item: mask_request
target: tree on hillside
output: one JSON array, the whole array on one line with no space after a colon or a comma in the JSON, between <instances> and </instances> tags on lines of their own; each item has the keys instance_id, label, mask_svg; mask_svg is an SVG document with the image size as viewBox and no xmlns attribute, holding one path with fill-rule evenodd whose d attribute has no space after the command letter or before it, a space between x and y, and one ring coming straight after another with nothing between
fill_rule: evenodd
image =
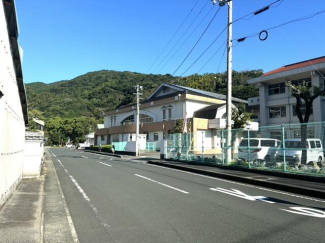
<instances>
[{"instance_id":1,"label":"tree on hillside","mask_svg":"<svg viewBox=\"0 0 325 243\"><path fill-rule=\"evenodd\" d=\"M290 87L292 95L296 98L296 106L295 111L300 122L301 136L302 148L303 146L301 161L302 165L307 163L307 152L306 148L307 142L307 125L309 121L310 116L312 112L313 102L317 97L325 95L325 89L321 89L321 88L316 86L308 87L307 82L303 81L302 85L295 85L290 82L287 82L286 86ZM305 115L303 115L302 108L303 106L305 109Z\"/></svg>"}]
</instances>

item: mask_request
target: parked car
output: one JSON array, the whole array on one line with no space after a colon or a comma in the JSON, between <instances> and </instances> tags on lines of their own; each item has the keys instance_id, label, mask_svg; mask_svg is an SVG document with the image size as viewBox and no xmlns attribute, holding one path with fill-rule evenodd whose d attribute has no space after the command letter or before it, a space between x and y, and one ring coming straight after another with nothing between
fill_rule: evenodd
<instances>
[{"instance_id":1,"label":"parked car","mask_svg":"<svg viewBox=\"0 0 325 243\"><path fill-rule=\"evenodd\" d=\"M276 153L276 152L281 145L281 141L277 140L278 139L262 138L253 138L249 139L249 140L245 138L241 142L238 148L239 150L238 154L238 158L245 161L251 161L262 160L266 162L269 162L274 161L274 157Z\"/></svg>"},{"instance_id":2,"label":"parked car","mask_svg":"<svg viewBox=\"0 0 325 243\"><path fill-rule=\"evenodd\" d=\"M72 148L72 144L68 143L67 145L66 143L66 148Z\"/></svg>"},{"instance_id":3,"label":"parked car","mask_svg":"<svg viewBox=\"0 0 325 243\"><path fill-rule=\"evenodd\" d=\"M300 140L302 139L286 139L285 142L286 153L285 154L286 162L290 164L300 164L301 162L302 150L307 150L307 163L312 162L317 162L322 163L324 156L322 141L319 139L307 139L305 148ZM283 150L284 149L279 149L276 153L276 161L280 161L280 162L284 161Z\"/></svg>"}]
</instances>

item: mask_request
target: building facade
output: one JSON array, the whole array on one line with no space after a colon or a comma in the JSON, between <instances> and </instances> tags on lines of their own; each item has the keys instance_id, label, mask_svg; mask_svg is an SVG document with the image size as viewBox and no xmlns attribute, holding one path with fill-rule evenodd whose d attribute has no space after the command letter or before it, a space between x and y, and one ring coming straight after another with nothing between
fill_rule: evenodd
<instances>
[{"instance_id":1,"label":"building facade","mask_svg":"<svg viewBox=\"0 0 325 243\"><path fill-rule=\"evenodd\" d=\"M317 86L324 90L325 61L325 57L312 59L284 66L275 70L266 73L260 77L248 80L248 84L256 84L259 88L259 97L253 97L248 99L248 107L259 109L259 118L260 126L269 126L285 124L296 124L300 122L295 111L296 98L292 96L290 89L286 84L289 80L293 85L302 85L304 82L308 87ZM314 100L313 105L313 111L308 122L321 122L325 120L325 97L321 96ZM304 116L304 110L302 107L302 112ZM296 137L300 137L298 133Z\"/></svg>"},{"instance_id":2,"label":"building facade","mask_svg":"<svg viewBox=\"0 0 325 243\"><path fill-rule=\"evenodd\" d=\"M27 104L22 72L22 50L18 43L19 29L17 20L15 4L14 0L1 0L0 3L0 88L0 175L0 207L5 202L20 182L22 178L24 158L25 125L28 125Z\"/></svg>"},{"instance_id":3,"label":"building facade","mask_svg":"<svg viewBox=\"0 0 325 243\"><path fill-rule=\"evenodd\" d=\"M159 142L164 139L171 133L177 120L187 118L190 133L198 134L198 138L194 142L194 147L197 147L201 141L208 141L204 144L212 144L213 138L216 134L216 129L222 129L225 124L225 110L226 96L219 94L176 85L162 84L148 99L141 104L140 111L140 134L146 134L146 142L157 142L157 149L159 149ZM135 141L136 125L135 126L136 112L136 105L129 105L115 110L109 111L104 114L104 128L95 130L95 142L97 145L102 144L111 144L115 142L122 142ZM217 105L218 113L214 108L214 114L211 118L203 117L199 111L213 105ZM247 101L235 98L233 98L233 103L247 103ZM214 119L214 123L210 121ZM215 119L219 119L217 122Z\"/></svg>"}]
</instances>

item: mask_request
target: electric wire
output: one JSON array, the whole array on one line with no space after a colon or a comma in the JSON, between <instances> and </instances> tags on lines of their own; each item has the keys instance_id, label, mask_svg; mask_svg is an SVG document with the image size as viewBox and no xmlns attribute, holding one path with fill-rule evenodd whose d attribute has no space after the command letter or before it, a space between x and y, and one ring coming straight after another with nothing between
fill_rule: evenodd
<instances>
[{"instance_id":1,"label":"electric wire","mask_svg":"<svg viewBox=\"0 0 325 243\"><path fill-rule=\"evenodd\" d=\"M200 0L197 0L196 2L188 14L183 21L179 27L173 35L169 41L160 53L156 59L153 63L149 68L146 73L150 72L149 71L152 67L157 61L168 46L179 31L186 21L196 6Z\"/></svg>"},{"instance_id":2,"label":"electric wire","mask_svg":"<svg viewBox=\"0 0 325 243\"><path fill-rule=\"evenodd\" d=\"M165 63L158 71L159 74L160 72L171 60L178 52L184 45L193 34L206 18L210 13L214 7L215 6L212 6L208 13L207 13L201 21L195 28L191 33L185 40L178 48L170 58Z\"/></svg>"},{"instance_id":3,"label":"electric wire","mask_svg":"<svg viewBox=\"0 0 325 243\"><path fill-rule=\"evenodd\" d=\"M191 23L183 33L178 40L165 56L162 60L152 72L153 74L161 64L165 61L168 56L174 49L180 41L188 31L190 28L194 23L202 12L203 10L207 5L210 1L211 0L207 0L207 1L196 16Z\"/></svg>"},{"instance_id":4,"label":"electric wire","mask_svg":"<svg viewBox=\"0 0 325 243\"><path fill-rule=\"evenodd\" d=\"M202 34L191 50L187 55L182 62L174 72L172 75L174 76L174 75L179 69L187 59L193 51L204 35L209 28L215 18L219 12L221 8L219 7L218 9L211 20L206 28L203 32ZM222 31L223 32L225 29Z\"/></svg>"},{"instance_id":5,"label":"electric wire","mask_svg":"<svg viewBox=\"0 0 325 243\"><path fill-rule=\"evenodd\" d=\"M285 0L277 0L261 8L260 9L245 15L233 21L232 24L239 21L243 19L245 20L249 20L250 19L255 15L259 14L258 12L263 9L269 8L268 9L273 5L279 2L281 2L277 5L272 7L277 7ZM245 19L249 16L252 15L252 16L247 19Z\"/></svg>"},{"instance_id":6,"label":"electric wire","mask_svg":"<svg viewBox=\"0 0 325 243\"><path fill-rule=\"evenodd\" d=\"M215 55L219 52L220 48L218 49L217 50L209 59L198 71L197 73L199 73L213 58L214 56L215 58Z\"/></svg>"},{"instance_id":7,"label":"electric wire","mask_svg":"<svg viewBox=\"0 0 325 243\"><path fill-rule=\"evenodd\" d=\"M277 3L280 3L277 5L272 7L277 7L285 0L277 0L261 8L260 9L245 15L239 18L232 22L232 24L239 21L243 19L247 20L247 19L247 17L251 15L252 16L248 18L249 19L258 14L265 11L265 10L269 9L273 5ZM209 48L213 45L216 40L199 56L200 57L193 62L190 67L194 65L194 63L198 61ZM181 64L176 70L173 74L174 75L182 65L191 53L195 47L196 45L192 49L188 55L183 61ZM216 39L217 39L220 37L218 36ZM219 8L217 12L218 12L220 8ZM224 32L225 28L224 30L221 32ZM228 26L227 24L226 29ZM188 67L187 71L189 69Z\"/></svg>"},{"instance_id":8,"label":"electric wire","mask_svg":"<svg viewBox=\"0 0 325 243\"><path fill-rule=\"evenodd\" d=\"M201 54L186 70L187 71L183 72L181 76L182 76L197 62L211 47L219 38L227 28L229 26L227 25L217 37L202 53ZM228 41L224 41L222 44L222 45L226 42Z\"/></svg>"},{"instance_id":9,"label":"electric wire","mask_svg":"<svg viewBox=\"0 0 325 243\"><path fill-rule=\"evenodd\" d=\"M301 21L312 18L320 14L325 13L325 10L323 10L306 16L304 16L300 18L289 21L275 26L262 30L263 31L267 31L282 27L283 26L287 25L291 23ZM253 34L247 36L235 39L233 39L237 41L244 38L250 38L258 35L262 32L260 31Z\"/></svg>"},{"instance_id":10,"label":"electric wire","mask_svg":"<svg viewBox=\"0 0 325 243\"><path fill-rule=\"evenodd\" d=\"M320 72L310 60L307 61L313 66L313 67L320 75L321 77L322 75L323 79L325 79L324 75ZM289 37L287 33L286 33L282 30L280 29L282 33L288 37ZM276 24L275 20L270 16L268 15L271 20ZM259 5L261 4L256 0L254 1ZM278 6L282 3L281 1L281 3L276 6ZM321 10L320 12L322 12Z\"/></svg>"}]
</instances>

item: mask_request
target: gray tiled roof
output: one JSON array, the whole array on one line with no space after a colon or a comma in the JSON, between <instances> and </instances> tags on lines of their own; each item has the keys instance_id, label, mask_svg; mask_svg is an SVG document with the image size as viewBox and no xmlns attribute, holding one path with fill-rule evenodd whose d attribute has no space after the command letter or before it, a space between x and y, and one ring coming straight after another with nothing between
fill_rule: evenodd
<instances>
[{"instance_id":1,"label":"gray tiled roof","mask_svg":"<svg viewBox=\"0 0 325 243\"><path fill-rule=\"evenodd\" d=\"M176 85L172 84L172 86L178 87L189 91L197 93L202 95L207 96L218 99L225 100L226 100L226 95L215 93L207 91L200 90L192 88ZM241 99L234 97L232 97L232 101L242 103L248 103L248 101L246 100Z\"/></svg>"}]
</instances>

